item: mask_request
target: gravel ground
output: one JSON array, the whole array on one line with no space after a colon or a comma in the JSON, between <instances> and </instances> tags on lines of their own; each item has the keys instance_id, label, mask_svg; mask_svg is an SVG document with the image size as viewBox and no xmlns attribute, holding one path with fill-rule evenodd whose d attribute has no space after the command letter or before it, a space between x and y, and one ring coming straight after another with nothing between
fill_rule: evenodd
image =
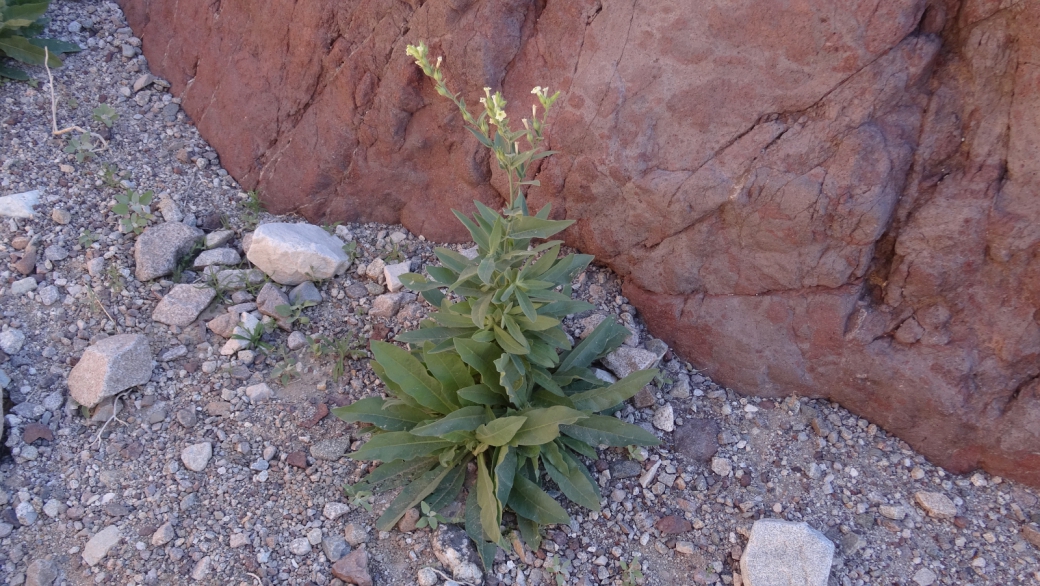
<instances>
[{"instance_id":1,"label":"gravel ground","mask_svg":"<svg viewBox=\"0 0 1040 586\"><path fill-rule=\"evenodd\" d=\"M346 275L317 283L324 299L293 326L302 334L340 340L352 352L315 354L309 344L289 351L289 332L276 330L265 337L272 349L221 356L225 340L205 325L257 291L224 291L194 324L179 329L152 321L152 311L174 281L138 282L134 276L134 233L123 233L111 206L127 186L169 199L151 225L176 217L209 230L233 229L230 245L240 251L244 235L271 216L255 210L159 79L152 83L139 45L114 2L54 2L49 33L87 47L54 72L58 125L88 126L108 138L108 148L82 161L63 151L68 137L51 137L49 89L44 71L33 71L39 83L0 84L0 196L40 189L41 200L32 219L0 218L0 308L2 312L0 367L10 379L4 394L5 427L0 464L0 578L7 584L79 584L339 584L329 561L350 548L367 550L375 584L415 584L421 567L443 567L433 555L429 529L380 533L371 528L384 497L371 512L352 504L339 487L362 477L364 467L340 455L365 440L364 431L325 415L329 409L382 390L363 356L367 338L386 339L417 324L429 306L407 302L388 318L370 313L385 286L361 273L379 257L408 258L416 270L433 260L431 244L398 226L348 225L337 230L358 242L359 257ZM1040 537L1028 525L1040 521L1037 491L982 473L958 477L930 464L899 440L830 402L795 398L779 401L740 397L667 352L661 362L663 375L621 411L621 417L653 430L665 443L642 454L610 448L589 464L600 483L605 505L599 514L571 507L571 527L550 527L541 549L500 552L487 584L624 584L621 564L637 558L649 585L740 582L738 561L756 518L805 521L836 543L830 584L1040 584ZM88 414L67 399L66 377L88 344L117 333L144 333L158 361L149 383ZM657 349L610 271L594 266L576 281L575 292L598 308L565 324L575 338L602 316L614 315L635 332L628 344ZM945 494L957 508L947 519L930 516L918 493ZM213 447L198 472L186 468L181 452L204 441ZM87 541L110 526L120 539L98 560ZM120 114L110 131L90 115L103 102ZM250 402L246 388L268 384L274 397ZM177 277L182 283L207 280L188 266ZM19 293L24 284L25 272L35 278L36 290Z\"/></svg>"}]
</instances>

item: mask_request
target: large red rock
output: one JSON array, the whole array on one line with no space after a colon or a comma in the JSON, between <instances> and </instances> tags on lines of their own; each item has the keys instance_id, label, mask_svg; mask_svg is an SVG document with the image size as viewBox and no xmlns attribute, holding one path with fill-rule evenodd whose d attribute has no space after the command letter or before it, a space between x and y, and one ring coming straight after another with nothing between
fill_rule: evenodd
<instances>
[{"instance_id":1,"label":"large red rock","mask_svg":"<svg viewBox=\"0 0 1040 586\"><path fill-rule=\"evenodd\" d=\"M451 85L474 102L484 85L502 89L519 116L528 109L534 84L564 91L549 124L549 147L562 152L542 163L531 198L578 222L567 234L570 243L596 255L625 278L625 289L655 332L718 380L748 394L830 397L897 434L932 459L959 473L977 466L1040 486L1040 34L1040 3L993 0L775 0L602 3L596 0L469 0L216 3L203 0L121 0L153 69L168 78L201 132L220 152L223 165L246 187L257 187L272 212L298 211L314 221L397 221L435 241L465 238L448 208L470 209L472 199L500 203L504 179L446 101L438 96L405 54L405 45L424 38L444 61Z\"/></svg>"}]
</instances>

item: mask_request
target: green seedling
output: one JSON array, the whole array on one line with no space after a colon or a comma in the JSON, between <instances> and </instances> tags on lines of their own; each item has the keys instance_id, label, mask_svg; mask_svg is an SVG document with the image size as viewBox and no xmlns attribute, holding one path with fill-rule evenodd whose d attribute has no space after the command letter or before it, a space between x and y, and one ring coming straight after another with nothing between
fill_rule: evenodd
<instances>
[{"instance_id":1,"label":"green seedling","mask_svg":"<svg viewBox=\"0 0 1040 586\"><path fill-rule=\"evenodd\" d=\"M150 206L154 195L152 191L139 192L129 189L123 194L116 195L116 204L111 210L120 217L120 224L123 231L127 233L132 232L136 234L141 234L150 221L154 219Z\"/></svg>"},{"instance_id":2,"label":"green seedling","mask_svg":"<svg viewBox=\"0 0 1040 586\"><path fill-rule=\"evenodd\" d=\"M92 118L96 121L105 125L106 127L111 128L118 119L119 115L117 111L108 104L102 104L92 110Z\"/></svg>"}]
</instances>

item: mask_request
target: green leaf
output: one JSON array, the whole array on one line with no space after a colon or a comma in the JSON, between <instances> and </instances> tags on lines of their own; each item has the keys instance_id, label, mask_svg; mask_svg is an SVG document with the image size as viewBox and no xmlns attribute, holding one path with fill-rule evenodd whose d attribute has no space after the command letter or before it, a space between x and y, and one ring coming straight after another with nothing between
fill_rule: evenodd
<instances>
[{"instance_id":1,"label":"green leaf","mask_svg":"<svg viewBox=\"0 0 1040 586\"><path fill-rule=\"evenodd\" d=\"M390 531L405 513L435 491L452 469L443 466L439 466L425 473L402 490L376 522L377 529L381 531Z\"/></svg>"},{"instance_id":2,"label":"green leaf","mask_svg":"<svg viewBox=\"0 0 1040 586\"><path fill-rule=\"evenodd\" d=\"M438 450L452 445L452 443L435 437L420 437L407 432L386 432L374 436L356 452L347 455L352 458L358 460L372 460L389 461L399 459L408 460L429 455Z\"/></svg>"},{"instance_id":3,"label":"green leaf","mask_svg":"<svg viewBox=\"0 0 1040 586\"><path fill-rule=\"evenodd\" d=\"M545 316L563 317L595 309L595 306L586 302L579 300L568 300L566 301L558 301L550 303L539 308L539 313Z\"/></svg>"},{"instance_id":4,"label":"green leaf","mask_svg":"<svg viewBox=\"0 0 1040 586\"><path fill-rule=\"evenodd\" d=\"M521 532L522 537L525 542L532 551L538 551L542 542L542 538L539 532L539 526L537 522L517 514L518 526Z\"/></svg>"},{"instance_id":5,"label":"green leaf","mask_svg":"<svg viewBox=\"0 0 1040 586\"><path fill-rule=\"evenodd\" d=\"M453 394L445 392L438 381L430 375L420 361L403 349L385 342L373 341L370 347L376 360L383 368L387 376L401 387L401 389L421 405L437 412L447 414L459 406Z\"/></svg>"},{"instance_id":6,"label":"green leaf","mask_svg":"<svg viewBox=\"0 0 1040 586\"><path fill-rule=\"evenodd\" d=\"M492 148L493 144L491 140L477 129L470 126L465 126L465 128L471 132L481 143L484 146L488 148Z\"/></svg>"},{"instance_id":7,"label":"green leaf","mask_svg":"<svg viewBox=\"0 0 1040 586\"><path fill-rule=\"evenodd\" d=\"M442 286L448 286L454 283L458 278L458 273L445 267L429 266L426 271Z\"/></svg>"},{"instance_id":8,"label":"green leaf","mask_svg":"<svg viewBox=\"0 0 1040 586\"><path fill-rule=\"evenodd\" d=\"M508 315L504 315L502 319L505 325L505 327L510 336L519 344L529 352L530 350L530 345L525 336L522 329L518 326L516 321Z\"/></svg>"},{"instance_id":9,"label":"green leaf","mask_svg":"<svg viewBox=\"0 0 1040 586\"><path fill-rule=\"evenodd\" d=\"M493 567L494 558L497 552L498 546L494 543L489 543L481 525L480 518L480 509L477 498L477 494L475 490L470 490L467 496L465 514L465 529L468 535L474 542L483 567L487 570Z\"/></svg>"},{"instance_id":10,"label":"green leaf","mask_svg":"<svg viewBox=\"0 0 1040 586\"><path fill-rule=\"evenodd\" d=\"M460 494L462 489L466 474L466 466L464 463L453 467L436 490L423 502L427 503L429 511L440 511L452 504Z\"/></svg>"},{"instance_id":11,"label":"green leaf","mask_svg":"<svg viewBox=\"0 0 1040 586\"><path fill-rule=\"evenodd\" d=\"M492 285L492 278L495 267L494 260L490 257L485 257L478 266L477 273L478 276L482 282L488 285Z\"/></svg>"},{"instance_id":12,"label":"green leaf","mask_svg":"<svg viewBox=\"0 0 1040 586\"><path fill-rule=\"evenodd\" d=\"M83 48L74 43L48 38L32 38L28 41L34 45L41 48L47 47L51 55L60 55L66 53L81 52Z\"/></svg>"},{"instance_id":13,"label":"green leaf","mask_svg":"<svg viewBox=\"0 0 1040 586\"><path fill-rule=\"evenodd\" d=\"M440 325L445 327L456 328L466 330L472 330L473 326L472 320L469 315L461 315L452 311L439 311L430 315L430 318Z\"/></svg>"},{"instance_id":14,"label":"green leaf","mask_svg":"<svg viewBox=\"0 0 1040 586\"><path fill-rule=\"evenodd\" d=\"M555 406L547 408L534 409L521 413L527 419L510 442L515 445L539 445L547 443L558 437L560 432L559 428L560 424L571 424L588 416L587 414L565 406Z\"/></svg>"},{"instance_id":15,"label":"green leaf","mask_svg":"<svg viewBox=\"0 0 1040 586\"><path fill-rule=\"evenodd\" d=\"M561 454L567 466L567 470L563 470L548 460L544 461L546 471L564 494L572 501L591 510L600 511L600 495L597 485L584 465L564 452Z\"/></svg>"},{"instance_id":16,"label":"green leaf","mask_svg":"<svg viewBox=\"0 0 1040 586\"><path fill-rule=\"evenodd\" d=\"M420 329L403 332L395 337L395 340L411 344L421 344L428 341L439 342L453 338L460 335L464 335L473 329L457 328L437 327L420 327ZM424 296L430 292L423 292Z\"/></svg>"},{"instance_id":17,"label":"green leaf","mask_svg":"<svg viewBox=\"0 0 1040 586\"><path fill-rule=\"evenodd\" d=\"M7 6L3 11L2 17L4 21L28 21L24 24L18 26L27 26L45 14L48 8L49 1L45 2L31 3Z\"/></svg>"},{"instance_id":18,"label":"green leaf","mask_svg":"<svg viewBox=\"0 0 1040 586\"><path fill-rule=\"evenodd\" d=\"M398 403L387 406L384 399L377 397L369 397L358 401L350 405L333 409L331 413L336 417L347 422L363 422L370 423L386 431L406 431L429 417L424 411Z\"/></svg>"},{"instance_id":19,"label":"green leaf","mask_svg":"<svg viewBox=\"0 0 1040 586\"><path fill-rule=\"evenodd\" d=\"M497 324L493 326L495 339L502 348L507 352L511 354L524 355L529 353L529 349L519 343L508 333L500 328Z\"/></svg>"},{"instance_id":20,"label":"green leaf","mask_svg":"<svg viewBox=\"0 0 1040 586\"><path fill-rule=\"evenodd\" d=\"M25 38L18 36L11 36L7 37L0 37L0 51L14 59L30 65L42 65L44 62L45 54L44 49L32 44ZM60 67L62 64L61 60L55 55L51 55L47 62L50 67Z\"/></svg>"},{"instance_id":21,"label":"green leaf","mask_svg":"<svg viewBox=\"0 0 1040 586\"><path fill-rule=\"evenodd\" d=\"M529 480L522 475L516 475L508 504L517 514L543 525L560 523L565 524L570 522L570 518L560 504L553 499L534 483Z\"/></svg>"},{"instance_id":22,"label":"green leaf","mask_svg":"<svg viewBox=\"0 0 1040 586\"><path fill-rule=\"evenodd\" d=\"M574 223L574 220L565 220L561 221L547 220L532 216L522 216L515 221L512 225L512 230L509 236L515 239L532 238L546 238L562 231Z\"/></svg>"},{"instance_id":23,"label":"green leaf","mask_svg":"<svg viewBox=\"0 0 1040 586\"><path fill-rule=\"evenodd\" d=\"M598 456L595 448L584 442L571 437L561 436L558 440L575 452L593 460L597 460ZM561 431L563 431L563 427L561 427Z\"/></svg>"},{"instance_id":24,"label":"green leaf","mask_svg":"<svg viewBox=\"0 0 1040 586\"><path fill-rule=\"evenodd\" d=\"M592 255L576 254L572 254L565 257L540 276L541 280L549 281L559 285L569 284L575 275L585 269L594 258Z\"/></svg>"},{"instance_id":25,"label":"green leaf","mask_svg":"<svg viewBox=\"0 0 1040 586\"><path fill-rule=\"evenodd\" d=\"M495 491L496 497L500 503L506 503L511 492L513 483L517 468L517 455L516 450L508 446L502 446L497 452L494 469Z\"/></svg>"},{"instance_id":26,"label":"green leaf","mask_svg":"<svg viewBox=\"0 0 1040 586\"><path fill-rule=\"evenodd\" d=\"M494 296L494 292L489 292L481 297L473 306L471 313L471 320L475 327L483 329L487 314Z\"/></svg>"},{"instance_id":27,"label":"green leaf","mask_svg":"<svg viewBox=\"0 0 1040 586\"><path fill-rule=\"evenodd\" d=\"M453 341L456 349L463 361L475 370L481 375L481 382L494 391L505 395L505 391L499 381L499 375L494 365L494 361L501 355L501 351L492 344L480 342L471 339L457 338Z\"/></svg>"},{"instance_id":28,"label":"green leaf","mask_svg":"<svg viewBox=\"0 0 1040 586\"><path fill-rule=\"evenodd\" d=\"M577 409L596 412L611 408L632 397L653 380L658 373L657 369L647 369L632 373L616 383L609 386L594 389L576 394L570 397Z\"/></svg>"},{"instance_id":29,"label":"green leaf","mask_svg":"<svg viewBox=\"0 0 1040 586\"><path fill-rule=\"evenodd\" d=\"M30 78L28 74L20 69L0 64L0 77L4 77L22 81L28 81Z\"/></svg>"},{"instance_id":30,"label":"green leaf","mask_svg":"<svg viewBox=\"0 0 1040 586\"><path fill-rule=\"evenodd\" d=\"M474 241L478 246L480 250L486 251L489 247L488 234L483 228L479 226L463 214L455 210L452 210L453 214L464 224L471 235Z\"/></svg>"},{"instance_id":31,"label":"green leaf","mask_svg":"<svg viewBox=\"0 0 1040 586\"><path fill-rule=\"evenodd\" d=\"M477 457L478 470L476 487L477 499L480 510L480 518L482 529L491 541L496 542L501 539L500 518L502 505L498 500L495 493L495 488L487 469L483 455Z\"/></svg>"},{"instance_id":32,"label":"green leaf","mask_svg":"<svg viewBox=\"0 0 1040 586\"><path fill-rule=\"evenodd\" d=\"M424 359L429 370L440 383L445 391L450 392L472 386L474 382L468 367L456 353L450 352L431 353L432 345L428 345L424 350Z\"/></svg>"},{"instance_id":33,"label":"green leaf","mask_svg":"<svg viewBox=\"0 0 1040 586\"><path fill-rule=\"evenodd\" d=\"M456 273L460 273L466 268L472 265L473 261L453 250L442 247L438 247L434 251L439 260L449 269Z\"/></svg>"},{"instance_id":34,"label":"green leaf","mask_svg":"<svg viewBox=\"0 0 1040 586\"><path fill-rule=\"evenodd\" d=\"M631 445L652 446L659 445L660 441L651 433L638 426L621 421L614 417L599 415L590 415L589 417L573 423L560 426L561 432L569 436L592 446L603 445L619 447Z\"/></svg>"},{"instance_id":35,"label":"green leaf","mask_svg":"<svg viewBox=\"0 0 1040 586\"><path fill-rule=\"evenodd\" d=\"M576 367L587 367L594 361L616 347L615 343L619 346L631 333L625 327L616 323L612 317L607 317L598 326L561 361L558 371L566 371Z\"/></svg>"},{"instance_id":36,"label":"green leaf","mask_svg":"<svg viewBox=\"0 0 1040 586\"><path fill-rule=\"evenodd\" d=\"M373 492L384 492L411 480L428 471L437 464L437 457L425 457L407 461L403 460L396 460L384 463L373 470L365 477L364 483L370 487Z\"/></svg>"},{"instance_id":37,"label":"green leaf","mask_svg":"<svg viewBox=\"0 0 1040 586\"><path fill-rule=\"evenodd\" d=\"M112 211L116 214L121 216L129 214L129 206L124 203L118 203L112 207Z\"/></svg>"},{"instance_id":38,"label":"green leaf","mask_svg":"<svg viewBox=\"0 0 1040 586\"><path fill-rule=\"evenodd\" d=\"M479 405L498 406L507 404L506 398L500 394L493 391L486 385L482 384L479 384L461 389L457 393L459 397L468 401Z\"/></svg>"},{"instance_id":39,"label":"green leaf","mask_svg":"<svg viewBox=\"0 0 1040 586\"><path fill-rule=\"evenodd\" d=\"M427 437L432 436L442 436L448 433L458 431L472 431L487 422L486 409L481 405L461 408L434 422L414 428L410 431L414 435Z\"/></svg>"},{"instance_id":40,"label":"green leaf","mask_svg":"<svg viewBox=\"0 0 1040 586\"><path fill-rule=\"evenodd\" d=\"M478 441L493 446L502 446L511 442L520 428L525 424L528 418L524 416L510 416L497 418L475 429L475 436Z\"/></svg>"},{"instance_id":41,"label":"green leaf","mask_svg":"<svg viewBox=\"0 0 1040 586\"><path fill-rule=\"evenodd\" d=\"M537 313L530 299L526 293L518 287L514 292L515 297L519 306L523 312L528 321L533 323L537 321L540 316Z\"/></svg>"},{"instance_id":42,"label":"green leaf","mask_svg":"<svg viewBox=\"0 0 1040 586\"><path fill-rule=\"evenodd\" d=\"M442 285L441 284L428 281L424 276L413 273L406 273L399 276L399 279L403 285L405 287L412 291L420 292L439 289Z\"/></svg>"}]
</instances>

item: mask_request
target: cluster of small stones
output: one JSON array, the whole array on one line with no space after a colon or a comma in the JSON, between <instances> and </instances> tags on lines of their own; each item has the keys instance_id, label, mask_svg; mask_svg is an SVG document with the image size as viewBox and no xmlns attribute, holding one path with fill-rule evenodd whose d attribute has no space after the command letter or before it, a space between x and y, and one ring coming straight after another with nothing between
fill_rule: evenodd
<instances>
[{"instance_id":1,"label":"cluster of small stones","mask_svg":"<svg viewBox=\"0 0 1040 586\"><path fill-rule=\"evenodd\" d=\"M256 213L167 92L168 84L153 77L115 3L55 1L49 33L87 47L55 72L59 124L88 125L107 136L108 149L81 163L62 151L65 142L50 135L50 99L46 83L0 85L0 196L34 193L0 202L0 331L0 384L4 389L3 446L0 455L0 581L9 584L395 584L552 584L626 584L625 566L639 559L644 584L770 584L770 576L795 575L844 586L886 583L935 584L1029 583L1040 579L1040 502L1035 491L981 473L958 477L932 466L902 442L834 404L814 400L743 398L716 384L648 335L613 274L595 267L575 279L574 291L597 308L564 321L576 341L609 316L633 330L624 347L603 361L601 375L607 378L656 364L663 374L619 411L618 416L653 432L664 441L658 449L607 449L587 464L601 487L602 511L588 511L565 502L573 523L547 528L544 543L534 551L509 531L512 546L482 572L457 528L417 529L418 511L410 512L393 532L375 531L374 520L393 495L378 495L370 512L344 495L341 485L358 481L369 468L344 456L367 440L366 430L330 417L331 409L384 391L365 360L364 343L416 327L432 308L400 287L399 274L435 263L432 244L398 227L374 225L327 226L322 235L357 244L357 259L330 258L331 274L300 284L249 252L257 225L297 222ZM155 218L141 236L121 231L112 198L125 188L156 192ZM73 394L79 378L101 384L108 395L81 409ZM148 352L121 354L110 349L116 336L143 336ZM111 131L90 120L90 110L106 102L121 115ZM788 555L785 543L804 538L806 555ZM305 319L294 320L275 309L287 300ZM257 323L265 326L260 345L251 344Z\"/></svg>"}]
</instances>

